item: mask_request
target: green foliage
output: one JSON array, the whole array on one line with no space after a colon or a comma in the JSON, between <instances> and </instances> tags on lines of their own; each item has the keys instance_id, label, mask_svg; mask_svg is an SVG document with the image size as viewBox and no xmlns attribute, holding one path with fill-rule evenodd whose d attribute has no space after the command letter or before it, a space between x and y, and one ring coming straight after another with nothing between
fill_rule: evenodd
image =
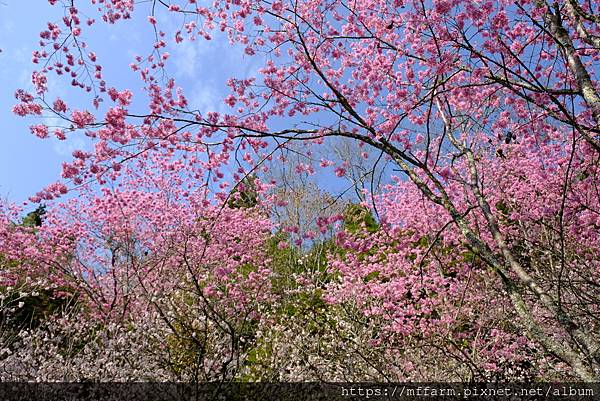
<instances>
[{"instance_id":1,"label":"green foliage","mask_svg":"<svg viewBox=\"0 0 600 401\"><path fill-rule=\"evenodd\" d=\"M21 225L25 227L38 227L42 225L43 219L46 212L46 205L40 205L33 211L27 214L23 219Z\"/></svg>"},{"instance_id":2,"label":"green foliage","mask_svg":"<svg viewBox=\"0 0 600 401\"><path fill-rule=\"evenodd\" d=\"M508 215L510 211L510 209L507 204L503 201L501 201L503 200L496 202L495 206L496 210L504 215Z\"/></svg>"},{"instance_id":3,"label":"green foliage","mask_svg":"<svg viewBox=\"0 0 600 401\"><path fill-rule=\"evenodd\" d=\"M309 249L304 249L290 245L284 248L278 246L282 241L289 242L289 238L288 234L282 232L278 232L269 239L266 244L266 250L267 256L271 261L271 268L273 272L272 285L275 292L279 294L284 294L291 290L295 290L302 286L297 283L293 277L298 274L310 274L313 279L324 284L331 281L335 275L328 271L328 259L329 255L334 254L340 250L331 239L325 241L312 243Z\"/></svg>"},{"instance_id":4,"label":"green foliage","mask_svg":"<svg viewBox=\"0 0 600 401\"><path fill-rule=\"evenodd\" d=\"M170 368L179 376L185 376L186 373L191 370L193 371L203 359L210 345L207 331L196 329L192 329L182 324L179 320L175 320L170 324L174 331L166 337L166 347L168 351Z\"/></svg>"},{"instance_id":5,"label":"green foliage","mask_svg":"<svg viewBox=\"0 0 600 401\"><path fill-rule=\"evenodd\" d=\"M345 208L343 215L343 222L345 230L352 234L356 234L364 231L365 230L369 233L374 233L379 229L379 225L369 210L365 206L354 204L350 204Z\"/></svg>"},{"instance_id":6,"label":"green foliage","mask_svg":"<svg viewBox=\"0 0 600 401\"><path fill-rule=\"evenodd\" d=\"M58 313L73 305L75 300L74 296L57 295L55 291L51 290L40 290L24 292L24 288L20 286L19 290L11 289L7 287L0 287L0 291L4 296L3 304L7 306L0 310L0 321L2 326L9 331L17 332L25 328L35 328L41 325L43 321L50 318L53 314Z\"/></svg>"},{"instance_id":7,"label":"green foliage","mask_svg":"<svg viewBox=\"0 0 600 401\"><path fill-rule=\"evenodd\" d=\"M241 209L245 209L255 207L258 203L258 193L256 187L256 177L252 175L249 175L242 180L236 187L232 192L230 198L227 205L231 208Z\"/></svg>"},{"instance_id":8,"label":"green foliage","mask_svg":"<svg viewBox=\"0 0 600 401\"><path fill-rule=\"evenodd\" d=\"M372 280L377 279L380 275L380 271L372 271L362 278L365 283L367 283Z\"/></svg>"},{"instance_id":9,"label":"green foliage","mask_svg":"<svg viewBox=\"0 0 600 401\"><path fill-rule=\"evenodd\" d=\"M272 280L272 290L278 297L269 312L277 322L286 327L291 321L300 322L306 331L317 338L324 329L336 323L331 317L330 306L323 299L324 286L334 278L333 274L328 271L328 256L339 250L333 240L312 243L309 249L304 249L290 245L285 247L278 246L282 241L289 242L289 235L282 232L277 232L266 242L266 249L273 273ZM273 364L272 358L276 353L271 342L258 339L248 351L245 363L245 374L241 380L252 381L264 378L269 366ZM296 280L298 276L310 279L312 285L307 285Z\"/></svg>"}]
</instances>

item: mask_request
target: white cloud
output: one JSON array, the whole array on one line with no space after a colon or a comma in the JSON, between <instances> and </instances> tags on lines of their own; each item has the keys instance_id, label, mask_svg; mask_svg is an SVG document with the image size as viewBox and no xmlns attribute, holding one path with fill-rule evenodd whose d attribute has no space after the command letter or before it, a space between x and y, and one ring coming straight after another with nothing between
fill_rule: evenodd
<instances>
[{"instance_id":1,"label":"white cloud","mask_svg":"<svg viewBox=\"0 0 600 401\"><path fill-rule=\"evenodd\" d=\"M70 157L75 150L86 150L86 145L85 141L81 138L77 137L71 137L62 141L55 138L52 139L53 150L59 155L63 157L68 156Z\"/></svg>"},{"instance_id":2,"label":"white cloud","mask_svg":"<svg viewBox=\"0 0 600 401\"><path fill-rule=\"evenodd\" d=\"M196 78L198 71L197 59L199 54L197 49L199 41L185 41L173 47L174 52L172 60L172 63L175 69L175 74L179 77Z\"/></svg>"},{"instance_id":3,"label":"white cloud","mask_svg":"<svg viewBox=\"0 0 600 401\"><path fill-rule=\"evenodd\" d=\"M197 83L188 94L189 105L190 109L196 110L196 109L203 113L210 111L215 111L221 113L225 113L225 105L223 101L223 96L213 87L215 86L205 83Z\"/></svg>"}]
</instances>

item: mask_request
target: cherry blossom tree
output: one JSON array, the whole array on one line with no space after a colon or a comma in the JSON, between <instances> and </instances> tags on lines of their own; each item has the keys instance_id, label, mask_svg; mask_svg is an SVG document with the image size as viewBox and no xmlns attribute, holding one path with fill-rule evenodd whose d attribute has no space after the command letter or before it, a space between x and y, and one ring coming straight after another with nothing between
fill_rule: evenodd
<instances>
[{"instance_id":1,"label":"cherry blossom tree","mask_svg":"<svg viewBox=\"0 0 600 401\"><path fill-rule=\"evenodd\" d=\"M43 224L36 227L15 224L17 211L3 213L0 253L2 257L2 331L3 377L8 379L43 380L122 380L149 379L198 381L223 380L233 377L241 367L255 326L262 319L261 306L271 301L269 262L262 248L271 231L271 223L259 209L236 209L211 205L203 188L187 191L181 184L188 181L186 175L195 173L184 168L161 169L159 160L144 160L137 160L145 166L126 167L121 181L113 188L104 187L100 194L83 185L77 197L54 205L44 216ZM59 305L55 308L40 308L32 312L35 320L22 317L24 309L42 301L42 296ZM44 320L44 312L52 316Z\"/></svg>"}]
</instances>

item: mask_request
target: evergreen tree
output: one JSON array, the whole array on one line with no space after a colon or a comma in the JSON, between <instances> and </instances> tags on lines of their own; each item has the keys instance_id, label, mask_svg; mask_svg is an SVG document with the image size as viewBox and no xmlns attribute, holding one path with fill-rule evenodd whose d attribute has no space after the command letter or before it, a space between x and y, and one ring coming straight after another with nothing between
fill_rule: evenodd
<instances>
[{"instance_id":1,"label":"evergreen tree","mask_svg":"<svg viewBox=\"0 0 600 401\"><path fill-rule=\"evenodd\" d=\"M22 222L22 226L29 227L38 227L42 225L44 216L46 213L46 205L40 205L33 211L29 213L23 218Z\"/></svg>"}]
</instances>

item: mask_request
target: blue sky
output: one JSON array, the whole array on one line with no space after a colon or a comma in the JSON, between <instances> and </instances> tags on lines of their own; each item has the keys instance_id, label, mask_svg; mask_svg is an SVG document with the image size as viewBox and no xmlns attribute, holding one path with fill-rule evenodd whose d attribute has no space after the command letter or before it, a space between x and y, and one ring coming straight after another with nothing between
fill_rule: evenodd
<instances>
[{"instance_id":1,"label":"blue sky","mask_svg":"<svg viewBox=\"0 0 600 401\"><path fill-rule=\"evenodd\" d=\"M11 109L15 103L14 91L19 88L30 89L30 76L34 66L30 61L32 51L36 49L40 31L44 29L47 21L58 21L62 16L62 7L53 7L43 0L35 0L35 8L32 1L14 0L0 0L0 103L0 116L2 123L2 144L0 148L0 198L18 202L24 201L31 195L60 177L61 162L69 160L73 150L87 146L82 137L72 137L63 142L53 138L42 140L30 134L28 126L36 121L32 118L22 118L12 114ZM216 38L209 42L204 41L186 42L170 49L172 56L169 71L186 90L186 94L191 104L197 109L224 111L223 99L227 92L225 81L232 76L243 77L254 74L260 62L257 57L248 58L241 51L234 49L223 39ZM127 67L136 54L144 55L149 54L151 28L146 19L147 11L141 8L133 20L111 26L100 23L95 25L93 34L85 38L98 57L111 87L139 89L139 77ZM83 99L69 97L70 87L62 88L63 83L51 75L49 81L51 95L66 97L70 105L80 103ZM166 32L173 31L175 21L163 14L159 18L159 24ZM143 107L142 103L133 102L136 106Z\"/></svg>"},{"instance_id":2,"label":"blue sky","mask_svg":"<svg viewBox=\"0 0 600 401\"><path fill-rule=\"evenodd\" d=\"M0 197L18 201L23 200L30 194L53 181L60 170L61 153L62 149L57 144L50 141L42 141L29 134L28 121L13 115L11 109L15 101L13 94L18 87L27 87L32 64L30 63L31 53L36 44L41 25L51 14L51 8L47 2L38 1L39 6L32 8L30 3L16 0L2 0L0 4L0 62L0 119L2 123L0 154Z\"/></svg>"},{"instance_id":3,"label":"blue sky","mask_svg":"<svg viewBox=\"0 0 600 401\"><path fill-rule=\"evenodd\" d=\"M73 151L89 146L83 134L68 137L67 141L60 141L53 137L42 140L29 133L29 125L40 123L33 118L24 118L13 115L10 108L15 104L14 91L19 88L29 89L31 73L35 66L30 62L32 50L36 50L40 31L44 29L48 21L56 22L63 17L63 8L59 6L50 6L46 0L35 0L36 7L31 7L33 0L0 0L0 47L3 51L0 55L0 116L2 123L2 144L0 148L0 198L20 203L41 189L60 178L61 162L71 160ZM166 48L171 54L167 67L169 73L185 91L191 109L197 109L203 112L211 110L222 112L232 110L222 101L230 92L225 83L231 77L242 78L257 77L257 71L264 62L262 56L246 56L241 48L232 47L224 35L215 34L212 41L198 40L192 42L188 41ZM97 22L89 35L84 29L83 38L97 55L109 87L113 86L121 90L129 87L135 94L140 92L140 78L128 67L136 55L146 56L151 53L152 39L154 34L147 18L149 11L148 3L139 3L133 19L112 25ZM70 85L53 74L48 74L49 101L60 95L73 108L89 108L89 100L85 99L82 91L72 90ZM332 192L342 192L348 189L348 182L334 178L332 170L313 178ZM157 14L158 26L168 34L177 31L181 24L180 17L167 12ZM131 111L143 115L146 111L144 97L134 98ZM96 11L86 14L86 9L80 9L80 16L99 19ZM290 124L289 118L274 123L281 128ZM323 115L315 117L323 123L328 117ZM41 121L54 126L52 120Z\"/></svg>"}]
</instances>

